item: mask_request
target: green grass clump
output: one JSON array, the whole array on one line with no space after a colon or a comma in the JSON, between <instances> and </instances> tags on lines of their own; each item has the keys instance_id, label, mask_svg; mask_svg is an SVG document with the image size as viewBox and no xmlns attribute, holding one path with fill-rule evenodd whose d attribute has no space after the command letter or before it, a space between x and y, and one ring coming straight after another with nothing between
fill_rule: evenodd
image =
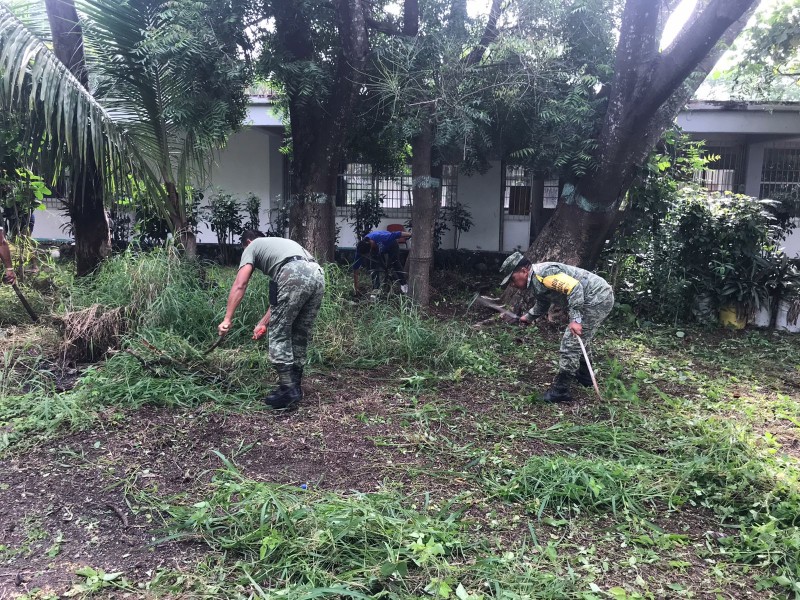
<instances>
[{"instance_id":1,"label":"green grass clump","mask_svg":"<svg viewBox=\"0 0 800 600\"><path fill-rule=\"evenodd\" d=\"M671 408L664 406L651 413L609 406L610 418L601 422L581 423L561 422L545 429L528 431L525 436L563 447L568 455L530 457L520 468L506 470L506 474L487 478L487 487L495 494L510 501L522 503L539 518L548 513L571 516L582 513L630 513L646 519L655 519L666 510L691 510L699 508L712 512L728 535L722 539L723 554L731 560L775 569L778 575L774 582L791 588L800 578L800 470L795 460L775 452L769 442L738 421L716 417L699 417L682 406L679 400L670 398ZM637 398L634 407L643 404ZM626 398L633 392L627 387Z\"/></svg>"},{"instance_id":2,"label":"green grass clump","mask_svg":"<svg viewBox=\"0 0 800 600\"><path fill-rule=\"evenodd\" d=\"M140 334L157 330L170 332L194 343L209 343L217 337L216 326L223 318L229 289L236 271L181 258L173 247L140 253L129 250L106 261L95 276L76 281L66 308L72 310L99 304L108 308L125 307L136 329ZM247 293L237 312L235 327L229 335L232 343L241 343L248 337L257 322L268 308L268 279L257 274L251 279Z\"/></svg>"},{"instance_id":3,"label":"green grass clump","mask_svg":"<svg viewBox=\"0 0 800 600\"><path fill-rule=\"evenodd\" d=\"M391 364L413 365L422 363L428 369L449 369L466 366L484 370L490 362L485 352L472 342L468 327L457 324L437 322L424 316L406 297L397 296L378 303L353 303L349 275L334 265L326 265L326 295L317 319L309 359L312 364L361 367ZM127 252L106 261L96 277L76 282L67 306L76 309L98 304L109 308L126 307L134 322L136 334L150 339L166 331L195 344L209 344L216 338L216 326L224 315L229 290L236 271L184 260L171 248L142 253ZM255 272L234 318L234 326L225 345L231 347L247 344L254 326L268 308L268 278Z\"/></svg>"},{"instance_id":4,"label":"green grass clump","mask_svg":"<svg viewBox=\"0 0 800 600\"><path fill-rule=\"evenodd\" d=\"M0 326L19 325L27 326L32 324L31 318L14 291L11 285L0 284ZM51 308L52 300L36 287L32 287L26 283L18 284L20 290L36 314L40 317L45 316Z\"/></svg>"},{"instance_id":5,"label":"green grass clump","mask_svg":"<svg viewBox=\"0 0 800 600\"><path fill-rule=\"evenodd\" d=\"M332 595L322 590L336 590L335 595L362 597L381 591L421 593L438 571L446 567L448 558L458 557L462 551L460 513L448 505L441 509L419 512L405 507L395 495L383 493L339 495L252 481L242 477L232 464L226 461L227 466L214 477L210 494L202 501L186 507L164 507L172 517L172 525L178 536L200 537L213 548L223 551L236 560L239 583L256 585L264 591L277 586L299 588L291 594L317 592L321 595Z\"/></svg>"},{"instance_id":6,"label":"green grass clump","mask_svg":"<svg viewBox=\"0 0 800 600\"><path fill-rule=\"evenodd\" d=\"M211 558L204 585L213 580L215 598L239 598L242 590L253 589L258 597L315 598L323 597L408 599L426 597L477 599L490 597L506 599L538 598L580 598L581 580L572 570L566 571L556 555L555 544L526 543L507 545L499 555L477 536L467 545L470 521L465 520L457 496L438 508L425 504L420 511L407 506L409 500L391 491L342 494L314 491L253 481L242 476L230 462L223 458L226 466L216 474L204 499L187 507L156 502L160 511L166 513L170 539L201 539L221 554L221 561ZM154 500L144 495L143 503Z\"/></svg>"},{"instance_id":7,"label":"green grass clump","mask_svg":"<svg viewBox=\"0 0 800 600\"><path fill-rule=\"evenodd\" d=\"M352 300L352 281L348 274L333 264L326 267L326 296L317 320L312 362L362 367L393 364L406 366L423 365L426 369L443 370L466 367L476 371L486 371L493 361L492 354L477 343L466 325L450 322L439 322L426 316L405 296L396 296L377 302L356 302Z\"/></svg>"},{"instance_id":8,"label":"green grass clump","mask_svg":"<svg viewBox=\"0 0 800 600\"><path fill-rule=\"evenodd\" d=\"M641 513L652 508L658 500L666 500L668 496L663 484L659 484L650 465L622 460L607 460L574 456L535 456L528 460L522 468L515 472L507 483L497 488L498 495L512 501L525 501L539 518L547 510L560 514L584 510L596 513L626 511Z\"/></svg>"}]
</instances>

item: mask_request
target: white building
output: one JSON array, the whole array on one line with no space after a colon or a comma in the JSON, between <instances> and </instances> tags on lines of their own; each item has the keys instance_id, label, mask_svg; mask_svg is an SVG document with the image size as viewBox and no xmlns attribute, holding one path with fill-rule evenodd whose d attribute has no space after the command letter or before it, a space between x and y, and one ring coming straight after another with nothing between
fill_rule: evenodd
<instances>
[{"instance_id":1,"label":"white building","mask_svg":"<svg viewBox=\"0 0 800 600\"><path fill-rule=\"evenodd\" d=\"M800 185L800 103L770 104L723 102L693 102L678 116L677 123L695 139L704 139L709 150L721 158L701 175L709 188L738 192L757 197L768 197L778 185ZM498 161L484 174L465 176L453 168L445 168L443 179L443 196L445 203L457 200L470 211L474 225L460 237L458 246L465 249L506 252L527 246L555 207L559 188L558 180L534 180L525 169L502 164ZM286 196L288 177L287 159L281 153L283 126L268 98L252 97L244 128L231 137L227 148L217 157L210 176L210 185L242 198L251 192L262 198L262 229L269 223L270 209ZM352 247L355 243L352 227L346 220L349 211L347 205L366 192L376 191L385 197L384 210L387 215L380 227L410 219L411 183L408 174L392 178L372 177L370 165L350 164L344 169L337 201L337 220L340 227L339 246ZM47 200L47 211L37 213L35 236L40 239L64 239L65 216L58 200ZM786 244L787 254L800 257L800 231L796 231ZM202 225L197 239L201 243L216 243L216 236ZM448 231L443 238L442 248L455 248L454 232Z\"/></svg>"}]
</instances>

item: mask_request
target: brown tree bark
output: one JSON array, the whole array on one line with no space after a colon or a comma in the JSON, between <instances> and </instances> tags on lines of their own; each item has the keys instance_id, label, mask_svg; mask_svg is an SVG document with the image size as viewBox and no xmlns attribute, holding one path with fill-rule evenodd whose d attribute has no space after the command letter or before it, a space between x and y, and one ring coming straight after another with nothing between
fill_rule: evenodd
<instances>
[{"instance_id":1,"label":"brown tree bark","mask_svg":"<svg viewBox=\"0 0 800 600\"><path fill-rule=\"evenodd\" d=\"M755 6L755 0L709 0L690 20L669 47L660 52L659 46L664 22L663 9L675 4L667 0L628 0L625 7L617 50L614 79L609 94L609 103L595 153L596 168L574 186L565 186L555 213L525 254L533 262L552 260L592 268L618 219L616 213L620 202L633 182L636 172L665 130L674 120L684 103L689 100L725 49L741 31ZM505 302L514 302L515 292L510 287L503 296Z\"/></svg>"},{"instance_id":2,"label":"brown tree bark","mask_svg":"<svg viewBox=\"0 0 800 600\"><path fill-rule=\"evenodd\" d=\"M433 122L430 115L423 112L423 116L418 133L412 138L412 180L413 184L412 203L412 222L414 239L407 262L409 277L409 292L413 300L422 306L427 306L430 302L431 293L430 276L433 264L433 256L435 244L434 235L435 220L439 209L438 195L435 190L441 184L432 177Z\"/></svg>"},{"instance_id":3,"label":"brown tree bark","mask_svg":"<svg viewBox=\"0 0 800 600\"><path fill-rule=\"evenodd\" d=\"M367 8L362 0L335 0L341 48L336 63L333 88L328 97L312 103L305 96L289 94L290 119L292 135L292 192L290 212L290 237L302 245L321 260L333 260L335 239L335 196L339 167L344 155L344 139L354 117L354 106L364 70L369 46L366 24ZM294 0L282 0L275 3L276 31L282 45L295 60L316 61L317 56L313 41L314 32Z\"/></svg>"},{"instance_id":4,"label":"brown tree bark","mask_svg":"<svg viewBox=\"0 0 800 600\"><path fill-rule=\"evenodd\" d=\"M182 247L186 257L192 259L197 257L197 249L196 236L186 213L187 199L180 198L176 184L166 180L165 185L168 196L169 214L176 241ZM179 207L184 207L183 211Z\"/></svg>"},{"instance_id":5,"label":"brown tree bark","mask_svg":"<svg viewBox=\"0 0 800 600\"><path fill-rule=\"evenodd\" d=\"M104 192L102 176L97 164L94 150L89 136L85 160L81 162L77 160L77 150L72 152L70 196L67 201L75 242L77 276L84 276L94 271L111 250L110 232L104 204ZM88 89L88 74L86 68L82 32L73 0L45 0L46 8L53 39L54 52L61 62L77 77L84 87ZM85 125L76 123L68 126L76 127Z\"/></svg>"}]
</instances>

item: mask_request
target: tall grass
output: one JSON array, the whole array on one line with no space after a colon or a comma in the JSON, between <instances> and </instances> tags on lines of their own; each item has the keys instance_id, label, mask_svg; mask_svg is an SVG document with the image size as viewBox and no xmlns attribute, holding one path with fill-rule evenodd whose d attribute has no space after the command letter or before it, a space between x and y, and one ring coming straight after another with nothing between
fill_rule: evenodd
<instances>
[{"instance_id":1,"label":"tall grass","mask_svg":"<svg viewBox=\"0 0 800 600\"><path fill-rule=\"evenodd\" d=\"M425 316L406 296L394 296L383 302L353 302L351 278L336 265L327 265L326 270L326 295L317 321L312 362L360 367L369 367L379 365L423 365L428 369L450 369L462 366L477 366L492 359L487 350L475 343L467 326L452 322L440 322Z\"/></svg>"},{"instance_id":2,"label":"tall grass","mask_svg":"<svg viewBox=\"0 0 800 600\"><path fill-rule=\"evenodd\" d=\"M173 247L138 253L130 250L105 262L94 277L76 281L65 307L69 309L85 308L96 303L108 308L125 307L137 330L141 334L154 330L167 331L194 343L208 343L216 337L216 327L224 315L228 292L236 272L200 262L183 260ZM268 308L268 283L264 277L254 276L251 280L247 294L238 311L236 326L230 334L232 340L241 342Z\"/></svg>"},{"instance_id":3,"label":"tall grass","mask_svg":"<svg viewBox=\"0 0 800 600\"><path fill-rule=\"evenodd\" d=\"M22 386L20 363L2 370L0 384L7 396L0 403L0 422L18 422L11 434L6 435L6 445L16 443L31 432L86 426L104 406L134 407L149 404L164 406L189 406L207 402L246 407L257 401L273 383L274 373L269 366L266 341L251 341L252 329L268 308L268 278L255 272L235 316L233 329L213 355L202 352L217 338L216 327L223 317L235 270L182 259L172 247L140 253L129 250L106 261L95 276L74 281L63 295L62 311L75 311L98 305L108 309L123 308L128 325L120 343L124 351L112 355L85 374L72 391L58 394L51 385L32 394ZM490 354L472 341L467 327L428 319L402 296L380 304L359 304L351 301L349 276L336 267L328 264L326 293L309 351L309 362L322 368L391 365L448 371L457 368L484 370L493 361Z\"/></svg>"},{"instance_id":4,"label":"tall grass","mask_svg":"<svg viewBox=\"0 0 800 600\"><path fill-rule=\"evenodd\" d=\"M316 324L310 355L311 364L362 367L391 364L423 364L430 369L446 369L480 363L488 359L485 352L471 342L469 328L451 323L440 323L423 315L407 298L399 296L385 303L355 303L351 297L351 284L348 275L335 265L326 265L326 293ZM161 249L145 254L127 252L106 262L95 278L75 283L68 306L80 309L97 303L110 308L127 307L135 324L135 334L146 336L167 332L193 343L209 344L216 336L216 326L224 315L228 293L236 271L182 260L173 249ZM268 278L255 273L236 315L227 347L247 346L252 329L268 308Z\"/></svg>"}]
</instances>

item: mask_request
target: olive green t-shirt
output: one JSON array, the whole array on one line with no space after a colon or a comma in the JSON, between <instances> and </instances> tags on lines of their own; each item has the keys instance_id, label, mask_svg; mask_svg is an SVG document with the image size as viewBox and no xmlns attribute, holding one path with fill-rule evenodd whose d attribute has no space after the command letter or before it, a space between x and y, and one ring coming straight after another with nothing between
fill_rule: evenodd
<instances>
[{"instance_id":1,"label":"olive green t-shirt","mask_svg":"<svg viewBox=\"0 0 800 600\"><path fill-rule=\"evenodd\" d=\"M276 277L278 269L285 260L291 257L298 256L313 258L304 248L294 241L289 239L276 237L264 237L255 239L245 248L239 265L239 269L248 264L252 265L271 278Z\"/></svg>"}]
</instances>

